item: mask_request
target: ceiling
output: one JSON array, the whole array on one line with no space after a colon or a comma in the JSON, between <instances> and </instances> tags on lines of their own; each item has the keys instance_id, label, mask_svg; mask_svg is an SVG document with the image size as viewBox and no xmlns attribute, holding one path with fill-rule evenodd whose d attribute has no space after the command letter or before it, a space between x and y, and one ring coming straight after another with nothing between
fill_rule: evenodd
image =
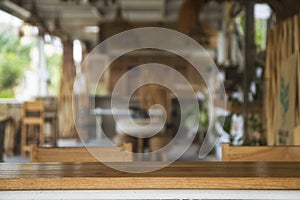
<instances>
[{"instance_id":1,"label":"ceiling","mask_svg":"<svg viewBox=\"0 0 300 200\"><path fill-rule=\"evenodd\" d=\"M152 23L156 22L163 23L170 23L176 21L180 8L184 0L118 0L120 1L112 0L40 0L36 1L30 0L3 0L0 9L7 11L20 18L26 20L30 16L30 13L35 13L34 17L39 19L42 24L47 27L48 30L52 31L57 28L57 23L55 26L55 19L58 19L60 28L64 32L68 33L74 39L76 38L84 40L88 40L93 42L97 42L98 38L97 28L94 26L98 26L101 23L113 21L116 17L117 9L121 10L121 15L124 20L135 23Z\"/></svg>"},{"instance_id":2,"label":"ceiling","mask_svg":"<svg viewBox=\"0 0 300 200\"><path fill-rule=\"evenodd\" d=\"M0 9L10 13L26 21L34 20L33 24L38 24L46 29L46 31L54 33L58 35L62 34L66 35L72 39L79 39L96 45L99 41L99 34L97 28L100 24L112 22L116 19L117 14L125 21L137 24L138 23L145 25L173 24L177 22L180 11L184 4L188 1L207 3L208 1L210 6L205 6L205 9L201 10L202 19L207 23L215 27L220 26L220 22L224 16L224 9L220 3L226 0L217 0L213 1L207 0L0 0ZM268 3L282 20L300 11L300 5L298 0L252 0L258 3ZM193 5L185 14L192 16ZM236 0L240 2L244 2L247 0ZM183 22L188 24L188 20Z\"/></svg>"}]
</instances>

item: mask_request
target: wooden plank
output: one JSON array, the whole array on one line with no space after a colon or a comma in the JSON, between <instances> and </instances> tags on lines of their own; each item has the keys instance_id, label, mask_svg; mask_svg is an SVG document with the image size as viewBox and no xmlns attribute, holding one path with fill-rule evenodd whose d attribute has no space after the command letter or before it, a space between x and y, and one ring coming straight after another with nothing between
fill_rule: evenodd
<instances>
[{"instance_id":1,"label":"wooden plank","mask_svg":"<svg viewBox=\"0 0 300 200\"><path fill-rule=\"evenodd\" d=\"M65 190L74 189L78 190L87 189L186 189L251 189L255 190L268 189L276 189L280 190L287 189L300 189L300 163L249 163L211 162L207 163L199 162L176 162L163 169L154 172L146 173L126 173L112 169L100 163L22 163L18 164L6 163L0 163L0 190ZM116 163L123 166L125 165L130 169L140 168L141 167L146 168L152 165L156 165L161 163L135 162L129 163Z\"/></svg>"},{"instance_id":2,"label":"wooden plank","mask_svg":"<svg viewBox=\"0 0 300 200\"><path fill-rule=\"evenodd\" d=\"M300 162L300 146L231 146L228 144L223 144L222 147L222 160L224 161L239 162L257 162L261 161L266 162Z\"/></svg>"}]
</instances>

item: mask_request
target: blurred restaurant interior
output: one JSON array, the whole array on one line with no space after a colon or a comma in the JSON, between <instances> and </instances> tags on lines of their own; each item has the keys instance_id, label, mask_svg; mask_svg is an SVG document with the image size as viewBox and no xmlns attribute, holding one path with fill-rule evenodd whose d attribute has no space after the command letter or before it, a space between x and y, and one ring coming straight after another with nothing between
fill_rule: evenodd
<instances>
[{"instance_id":1,"label":"blurred restaurant interior","mask_svg":"<svg viewBox=\"0 0 300 200\"><path fill-rule=\"evenodd\" d=\"M281 197L300 199L300 181L300 120L300 3L296 0L78 0L0 0L0 199L48 199L50 193L29 193L27 197L22 193L4 193L13 190L29 191L48 190L64 190L63 194L55 193L52 199L93 199L91 193L75 195L67 190L125 190L118 193L101 193L103 199L135 198L172 199L227 199L226 194L209 192L202 196L195 193L158 193L154 191L136 196L126 190L145 189L192 189L233 190L228 196L234 199L257 199L249 193L235 193L234 190L269 190L293 189L295 193L273 193L267 199L277 199ZM102 172L97 173L95 162L103 162ZM192 172L202 168L209 173ZM220 175L209 170L221 170ZM242 187L242 178L248 179ZM110 167L126 174L114 172ZM216 176L214 180L202 178ZM38 178L50 178L44 182ZM50 185L54 180L58 186ZM73 180L76 176L84 179ZM141 172L141 180L136 179Z\"/></svg>"}]
</instances>

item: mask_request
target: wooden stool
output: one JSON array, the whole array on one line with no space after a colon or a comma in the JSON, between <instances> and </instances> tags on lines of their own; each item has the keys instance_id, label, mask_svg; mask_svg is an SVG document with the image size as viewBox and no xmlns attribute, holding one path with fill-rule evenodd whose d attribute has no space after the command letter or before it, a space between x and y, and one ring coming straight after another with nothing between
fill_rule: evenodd
<instances>
[{"instance_id":1,"label":"wooden stool","mask_svg":"<svg viewBox=\"0 0 300 200\"><path fill-rule=\"evenodd\" d=\"M29 140L31 136L35 136L33 137L38 140L39 145L43 145L45 141L45 137L44 126L45 128L44 119L44 105L42 101L34 101L30 102L24 102L23 106L22 115L22 123L21 144L21 154L23 157L26 156L26 152L30 152L30 147Z\"/></svg>"},{"instance_id":2,"label":"wooden stool","mask_svg":"<svg viewBox=\"0 0 300 200\"><path fill-rule=\"evenodd\" d=\"M36 100L42 101L44 105L44 119L45 127L46 142L48 138L49 139L51 140L51 145L52 147L56 147L57 145L57 138L59 131L59 125L57 107L57 99L54 97L37 97ZM47 129L47 125L49 125L50 129ZM49 131L51 132L46 132ZM50 135L47 134L49 133Z\"/></svg>"}]
</instances>

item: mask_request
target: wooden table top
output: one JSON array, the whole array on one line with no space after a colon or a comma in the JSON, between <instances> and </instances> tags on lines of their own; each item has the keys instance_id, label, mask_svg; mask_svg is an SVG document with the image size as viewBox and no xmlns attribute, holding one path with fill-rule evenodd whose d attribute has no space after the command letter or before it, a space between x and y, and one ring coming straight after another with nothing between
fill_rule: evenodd
<instances>
[{"instance_id":1,"label":"wooden table top","mask_svg":"<svg viewBox=\"0 0 300 200\"><path fill-rule=\"evenodd\" d=\"M295 189L300 190L300 163L258 163L202 162L176 162L160 170L148 173L127 173L114 170L100 163L0 163L0 190L40 190L51 189L55 190L72 189L175 189ZM120 163L120 165L125 165L129 168L144 167L152 163Z\"/></svg>"}]
</instances>

